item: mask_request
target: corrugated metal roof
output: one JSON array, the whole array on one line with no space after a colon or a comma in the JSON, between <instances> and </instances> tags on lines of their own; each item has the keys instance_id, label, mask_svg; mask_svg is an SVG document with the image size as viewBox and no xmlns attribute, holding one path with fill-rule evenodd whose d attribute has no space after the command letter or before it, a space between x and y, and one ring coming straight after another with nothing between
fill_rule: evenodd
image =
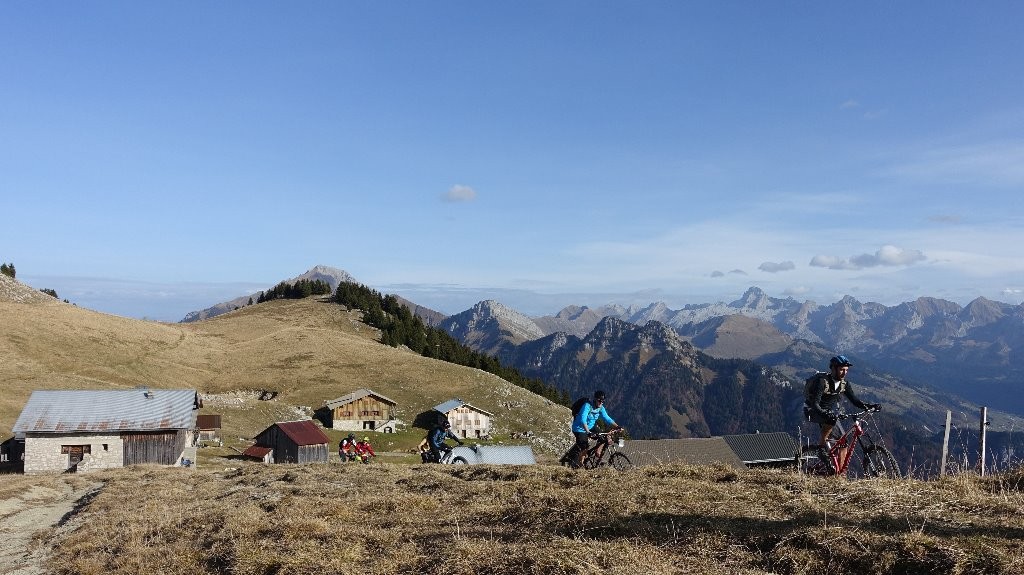
<instances>
[{"instance_id":1,"label":"corrugated metal roof","mask_svg":"<svg viewBox=\"0 0 1024 575\"><path fill-rule=\"evenodd\" d=\"M527 445L513 446L478 445L473 447L465 446L458 446L453 448L452 458L461 456L470 464L499 464L528 465L535 464L536 460L531 447Z\"/></svg>"},{"instance_id":2,"label":"corrugated metal roof","mask_svg":"<svg viewBox=\"0 0 1024 575\"><path fill-rule=\"evenodd\" d=\"M243 455L260 459L264 458L265 456L273 450L272 448L255 444L245 449L242 453Z\"/></svg>"},{"instance_id":3,"label":"corrugated metal roof","mask_svg":"<svg viewBox=\"0 0 1024 575\"><path fill-rule=\"evenodd\" d=\"M796 444L791 435L785 432L730 435L723 436L723 438L741 460L748 464L788 461L794 460L797 450Z\"/></svg>"},{"instance_id":4,"label":"corrugated metal roof","mask_svg":"<svg viewBox=\"0 0 1024 575\"><path fill-rule=\"evenodd\" d=\"M650 440L627 440L622 451L630 458L634 465L645 465L671 463L686 463L696 465L707 465L715 463L722 463L738 469L745 469L744 463L720 436L710 438L693 438Z\"/></svg>"},{"instance_id":5,"label":"corrugated metal roof","mask_svg":"<svg viewBox=\"0 0 1024 575\"><path fill-rule=\"evenodd\" d=\"M136 389L126 391L108 390L34 391L13 427L13 431L22 436L26 433L58 433L135 431L189 429L194 426L198 396L195 390Z\"/></svg>"},{"instance_id":6,"label":"corrugated metal roof","mask_svg":"<svg viewBox=\"0 0 1024 575\"><path fill-rule=\"evenodd\" d=\"M219 429L222 429L221 414L204 414L197 416L196 427L202 430Z\"/></svg>"},{"instance_id":7,"label":"corrugated metal roof","mask_svg":"<svg viewBox=\"0 0 1024 575\"><path fill-rule=\"evenodd\" d=\"M352 402L368 395L371 395L383 401L392 405L397 405L396 402L380 394L368 389L362 388L348 394L327 402L326 406L331 409L334 409L338 407Z\"/></svg>"},{"instance_id":8,"label":"corrugated metal roof","mask_svg":"<svg viewBox=\"0 0 1024 575\"><path fill-rule=\"evenodd\" d=\"M465 402L460 399L456 398L435 406L433 409L443 414L446 414L451 411L460 407L465 406L473 410L489 416L493 416L493 414Z\"/></svg>"},{"instance_id":9,"label":"corrugated metal roof","mask_svg":"<svg viewBox=\"0 0 1024 575\"><path fill-rule=\"evenodd\" d=\"M331 441L316 424L311 420L300 420L302 421L280 422L274 424L298 446L304 446L322 444L326 444Z\"/></svg>"}]
</instances>

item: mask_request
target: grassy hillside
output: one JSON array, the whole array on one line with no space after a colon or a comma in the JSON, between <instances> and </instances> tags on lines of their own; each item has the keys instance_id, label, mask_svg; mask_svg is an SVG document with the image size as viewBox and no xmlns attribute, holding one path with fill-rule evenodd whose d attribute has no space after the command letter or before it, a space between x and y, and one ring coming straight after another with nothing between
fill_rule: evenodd
<instances>
[{"instance_id":1,"label":"grassy hillside","mask_svg":"<svg viewBox=\"0 0 1024 575\"><path fill-rule=\"evenodd\" d=\"M268 467L249 463L238 468L215 471L138 467L73 477L16 477L0 494L17 497L33 488L40 497L46 482L91 481L98 485L57 530L37 533L36 542L50 548L43 558L49 572L70 575L158 573L163 575L188 574L477 574L505 575L606 573L613 574L816 574L820 573L901 574L1020 574L1024 559L1021 544L1024 476L1018 473L982 479L964 476L939 482L899 481L843 481L767 471L738 472L719 467L657 466L626 471L578 472L550 466L523 466L289 465ZM60 485L50 485L48 493L60 493Z\"/></svg>"},{"instance_id":2,"label":"grassy hillside","mask_svg":"<svg viewBox=\"0 0 1024 575\"><path fill-rule=\"evenodd\" d=\"M112 316L64 304L48 296L36 297L31 289L6 277L0 289L0 358L0 377L4 391L0 399L0 437L6 437L33 389L123 389L144 386L155 388L195 388L208 399L203 412L223 414L223 435L231 447L244 445L240 438L249 438L275 421L304 418L328 401L365 386L397 401L399 417L411 424L417 414L456 396L495 414L496 436L505 437L511 432L534 431L537 451L555 453L568 441L568 410L484 372L431 359L377 343L375 331L359 322L358 313L317 299L279 300L247 307L208 320L185 324L167 324ZM422 430L407 435L397 434L390 447L401 450L417 442ZM273 401L258 401L260 389L279 392Z\"/></svg>"}]
</instances>

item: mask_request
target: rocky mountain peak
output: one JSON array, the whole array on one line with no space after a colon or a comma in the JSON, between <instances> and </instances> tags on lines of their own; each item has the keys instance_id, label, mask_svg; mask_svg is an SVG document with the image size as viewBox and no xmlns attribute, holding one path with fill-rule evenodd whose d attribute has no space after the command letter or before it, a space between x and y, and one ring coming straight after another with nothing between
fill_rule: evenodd
<instances>
[{"instance_id":1,"label":"rocky mountain peak","mask_svg":"<svg viewBox=\"0 0 1024 575\"><path fill-rule=\"evenodd\" d=\"M772 305L766 293L756 286L752 286L746 291L740 299L735 301L730 304L731 307L754 309L762 309Z\"/></svg>"}]
</instances>

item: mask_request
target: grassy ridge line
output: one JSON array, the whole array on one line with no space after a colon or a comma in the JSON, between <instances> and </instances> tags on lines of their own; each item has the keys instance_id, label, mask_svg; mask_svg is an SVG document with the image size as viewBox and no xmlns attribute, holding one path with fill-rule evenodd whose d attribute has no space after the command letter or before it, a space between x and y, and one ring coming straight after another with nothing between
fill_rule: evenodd
<instances>
[{"instance_id":1,"label":"grassy ridge line","mask_svg":"<svg viewBox=\"0 0 1024 575\"><path fill-rule=\"evenodd\" d=\"M562 573L679 574L942 573L1017 574L1024 563L1019 517L1024 505L1021 471L990 478L960 477L939 482L837 481L770 471L736 471L720 467L658 466L629 471L581 473L550 466L460 467L375 464L370 466L292 465L268 467L251 465L218 473L143 467L91 475L107 484L71 522L76 530L56 541L49 569L65 575L146 573L255 575L268 573L471 574L513 575Z\"/></svg>"},{"instance_id":2,"label":"grassy ridge line","mask_svg":"<svg viewBox=\"0 0 1024 575\"><path fill-rule=\"evenodd\" d=\"M242 308L215 318L188 324L168 324L123 318L65 305L31 305L1 299L0 364L0 437L6 437L33 389L128 389L142 385L154 388L197 388L201 393L220 394L241 390L272 390L280 392L274 402L248 402L237 406L203 410L223 414L223 436L239 444L280 418L296 419L295 407L319 408L325 402L360 388L370 388L397 401L401 418L411 423L416 414L456 396L497 415L498 433L533 431L545 442L567 441L567 410L482 371L431 359L377 343L378 332L359 321L360 316L337 305L309 298L301 300L279 300Z\"/></svg>"}]
</instances>

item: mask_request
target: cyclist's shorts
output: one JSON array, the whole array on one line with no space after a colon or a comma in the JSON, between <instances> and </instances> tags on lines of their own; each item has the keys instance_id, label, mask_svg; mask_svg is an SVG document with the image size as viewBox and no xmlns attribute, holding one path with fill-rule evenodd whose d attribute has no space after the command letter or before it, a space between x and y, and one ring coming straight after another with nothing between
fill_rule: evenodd
<instances>
[{"instance_id":1,"label":"cyclist's shorts","mask_svg":"<svg viewBox=\"0 0 1024 575\"><path fill-rule=\"evenodd\" d=\"M812 422L822 426L829 425L834 425L836 422L826 418L814 410L804 406L805 419Z\"/></svg>"},{"instance_id":2,"label":"cyclist's shorts","mask_svg":"<svg viewBox=\"0 0 1024 575\"><path fill-rule=\"evenodd\" d=\"M584 451L589 448L589 438L587 432L573 432L576 440L576 446L580 449Z\"/></svg>"}]
</instances>

